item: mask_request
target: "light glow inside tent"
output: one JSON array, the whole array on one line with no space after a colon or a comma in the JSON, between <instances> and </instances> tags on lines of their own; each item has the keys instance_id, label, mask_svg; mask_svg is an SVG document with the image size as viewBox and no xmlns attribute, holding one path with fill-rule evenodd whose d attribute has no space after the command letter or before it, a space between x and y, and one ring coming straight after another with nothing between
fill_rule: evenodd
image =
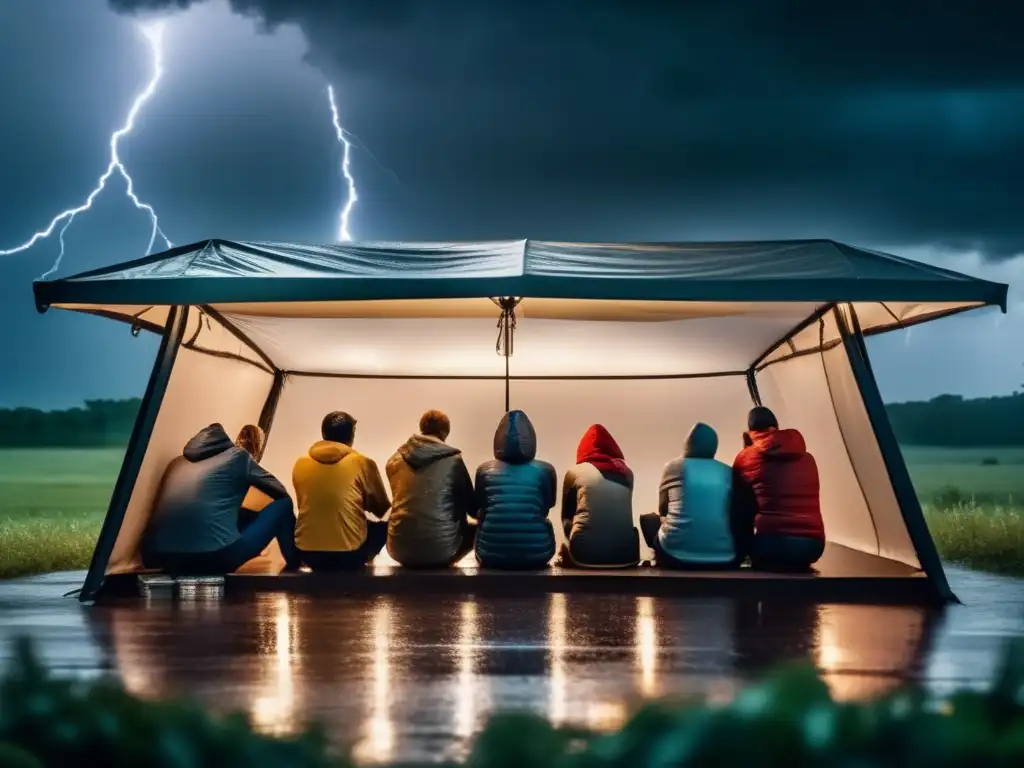
<instances>
[{"instance_id":1,"label":"light glow inside tent","mask_svg":"<svg viewBox=\"0 0 1024 768\"><path fill-rule=\"evenodd\" d=\"M719 433L719 458L729 464L741 447L747 412L757 401L774 409L782 425L800 429L820 468L822 509L829 543L927 575L942 591L948 589L918 506L906 496L906 471L890 437L862 337L991 304L1005 306L1006 287L828 241L756 244L577 245L542 243L304 246L210 242L36 286L37 304L113 317L167 337L153 373L164 385L136 451L140 464L110 508L117 525L101 576L139 568L138 547L163 470L192 435L213 421L234 433L246 423L261 423L269 434L263 465L288 485L294 460L316 442L324 413L343 409L359 419L355 447L381 465L416 429L420 413L435 407L449 414L453 427L449 442L461 449L469 470L492 458L493 433L505 409L506 383L512 408L526 410L538 431L538 458L551 462L561 475L575 463L576 444L589 425L601 422L614 434L635 474L634 516L657 510L660 470L675 456L695 421L708 423ZM491 299L521 296L506 382L506 360L497 350L500 310ZM558 507L550 515L561 537Z\"/></svg>"}]
</instances>

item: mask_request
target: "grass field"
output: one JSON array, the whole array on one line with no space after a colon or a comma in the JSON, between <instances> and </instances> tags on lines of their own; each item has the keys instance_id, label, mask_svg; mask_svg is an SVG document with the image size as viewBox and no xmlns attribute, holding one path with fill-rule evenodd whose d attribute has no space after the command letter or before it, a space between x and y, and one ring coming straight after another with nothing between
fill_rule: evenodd
<instances>
[{"instance_id":1,"label":"grass field","mask_svg":"<svg viewBox=\"0 0 1024 768\"><path fill-rule=\"evenodd\" d=\"M87 567L123 456L123 449L36 449L32 450L0 450L0 578L27 574Z\"/></svg>"},{"instance_id":2,"label":"grass field","mask_svg":"<svg viewBox=\"0 0 1024 768\"><path fill-rule=\"evenodd\" d=\"M39 449L35 450L0 450L0 578L35 573L87 567L123 454L122 449ZM1024 449L943 449L907 447L903 452L941 554L949 562L1015 575L1024 575Z\"/></svg>"}]
</instances>

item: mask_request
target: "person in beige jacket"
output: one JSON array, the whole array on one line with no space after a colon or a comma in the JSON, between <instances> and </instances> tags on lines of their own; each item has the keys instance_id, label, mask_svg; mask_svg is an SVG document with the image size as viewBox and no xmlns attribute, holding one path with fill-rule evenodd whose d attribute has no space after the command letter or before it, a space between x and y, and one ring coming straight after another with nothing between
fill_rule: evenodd
<instances>
[{"instance_id":1,"label":"person in beige jacket","mask_svg":"<svg viewBox=\"0 0 1024 768\"><path fill-rule=\"evenodd\" d=\"M460 451L445 442L451 430L450 420L442 411L432 410L424 413L419 422L419 432L410 437L387 462L386 469L392 492L392 508L387 537L387 550L391 557L404 566L422 568L445 567L460 561L473 547L476 527L469 522L477 515L477 504L471 478Z\"/></svg>"},{"instance_id":2,"label":"person in beige jacket","mask_svg":"<svg viewBox=\"0 0 1024 768\"><path fill-rule=\"evenodd\" d=\"M367 514L382 519L391 506L376 462L353 449L357 421L349 414L338 411L327 414L321 425L322 440L313 444L307 454L297 460L293 469L293 482L297 503L296 541L303 561L315 571L351 570L361 568L377 556L385 544L388 524L382 520L368 521Z\"/></svg>"}]
</instances>

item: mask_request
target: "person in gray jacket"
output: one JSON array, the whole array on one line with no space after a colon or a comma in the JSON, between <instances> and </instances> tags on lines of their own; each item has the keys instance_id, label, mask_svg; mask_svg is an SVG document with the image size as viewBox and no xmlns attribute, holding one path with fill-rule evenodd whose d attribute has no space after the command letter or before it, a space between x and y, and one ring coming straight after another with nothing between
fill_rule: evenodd
<instances>
[{"instance_id":1,"label":"person in gray jacket","mask_svg":"<svg viewBox=\"0 0 1024 768\"><path fill-rule=\"evenodd\" d=\"M730 512L732 489L732 468L715 459L719 440L714 429L707 424L696 423L686 438L683 456L673 459L664 468L659 491L659 512L641 515L640 526L647 544L655 550L658 566L691 569L708 568L732 568L738 565L731 531Z\"/></svg>"},{"instance_id":2,"label":"person in gray jacket","mask_svg":"<svg viewBox=\"0 0 1024 768\"><path fill-rule=\"evenodd\" d=\"M232 572L259 554L276 538L288 570L297 570L301 562L293 539L295 522L292 502L284 486L272 475L264 470L247 451L235 445L220 424L214 423L203 429L187 443L181 456L174 458L165 471L141 547L143 565L178 574L224 574ZM273 499L241 533L238 523L241 504L252 486Z\"/></svg>"},{"instance_id":3,"label":"person in gray jacket","mask_svg":"<svg viewBox=\"0 0 1024 768\"><path fill-rule=\"evenodd\" d=\"M446 567L457 562L473 549L475 528L469 521L477 515L477 505L471 478L459 450L445 443L451 429L450 419L442 411L430 410L421 416L418 433L409 438L387 462L386 470L392 493L392 508L387 537L387 550L390 556L403 566L421 568Z\"/></svg>"},{"instance_id":4,"label":"person in gray jacket","mask_svg":"<svg viewBox=\"0 0 1024 768\"><path fill-rule=\"evenodd\" d=\"M633 521L632 500L634 477L618 444L603 425L595 424L587 429L577 448L577 464L566 473L563 483L561 516L567 541L558 560L560 565L606 568L634 567L639 561L639 535Z\"/></svg>"},{"instance_id":5,"label":"person in gray jacket","mask_svg":"<svg viewBox=\"0 0 1024 768\"><path fill-rule=\"evenodd\" d=\"M533 425L523 411L515 410L504 414L494 435L494 460L486 462L477 469L475 487L479 508L476 556L483 567L506 569L544 569L555 553L555 536L548 514L556 501L557 476L551 463L536 460L537 438Z\"/></svg>"}]
</instances>

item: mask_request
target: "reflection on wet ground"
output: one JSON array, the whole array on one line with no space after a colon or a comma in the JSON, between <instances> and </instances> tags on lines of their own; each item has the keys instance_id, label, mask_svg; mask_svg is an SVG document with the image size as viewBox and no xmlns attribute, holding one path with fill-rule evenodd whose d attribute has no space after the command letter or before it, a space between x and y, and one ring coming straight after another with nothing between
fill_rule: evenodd
<instances>
[{"instance_id":1,"label":"reflection on wet ground","mask_svg":"<svg viewBox=\"0 0 1024 768\"><path fill-rule=\"evenodd\" d=\"M62 670L85 675L113 669L131 690L146 697L188 692L219 710L246 710L260 729L282 734L315 717L365 762L459 756L491 710L525 709L545 714L556 722L615 728L643 698L703 694L720 700L779 661L807 659L819 666L837 698L855 698L878 694L906 680L920 680L937 689L987 683L1005 639L1024 634L1024 590L1019 582L954 570L950 578L964 603L942 613L916 608L801 604L796 602L713 599L707 600L559 594L520 599L398 597L317 599L297 595L265 594L242 601L222 599L215 589L199 588L174 600L158 598L85 608L58 595L81 584L80 573L0 584L0 653L7 657L14 635L35 636L46 659Z\"/></svg>"}]
</instances>

